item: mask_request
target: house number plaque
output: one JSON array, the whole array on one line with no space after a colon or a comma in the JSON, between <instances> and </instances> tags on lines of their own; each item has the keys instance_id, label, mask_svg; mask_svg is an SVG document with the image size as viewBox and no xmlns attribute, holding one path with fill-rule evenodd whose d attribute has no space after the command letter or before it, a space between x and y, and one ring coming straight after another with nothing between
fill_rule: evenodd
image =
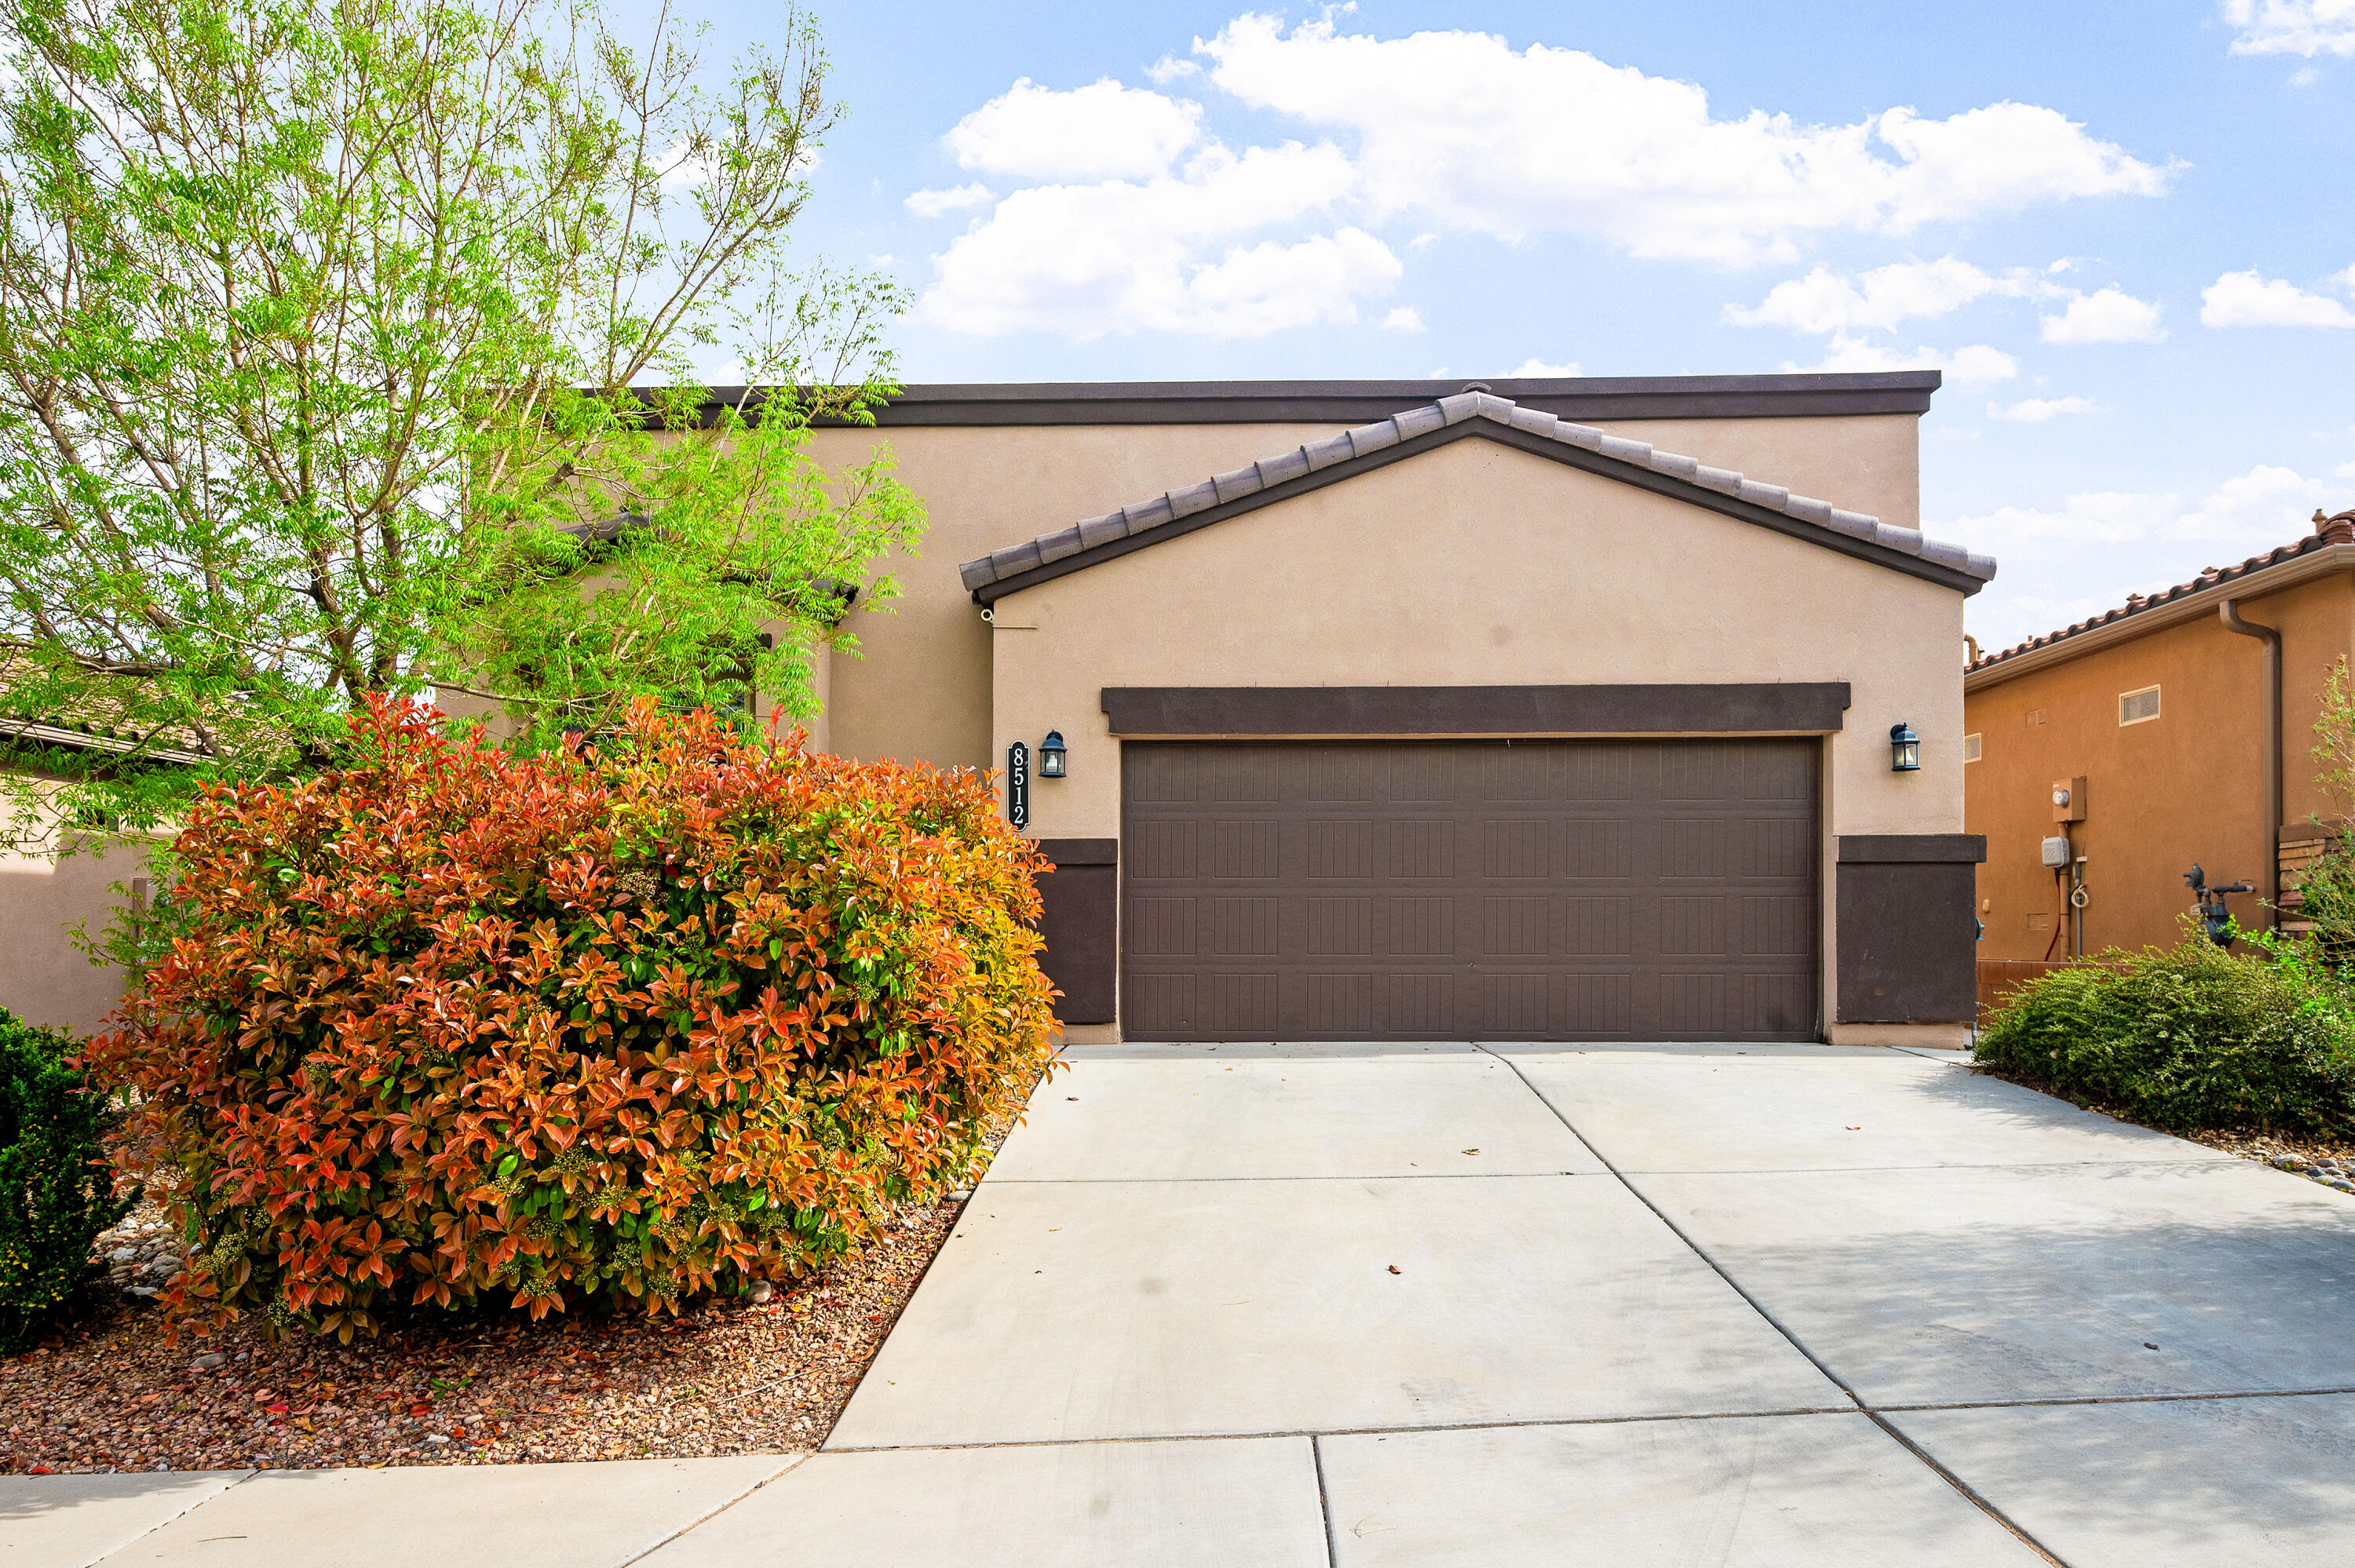
<instances>
[{"instance_id":1,"label":"house number plaque","mask_svg":"<svg viewBox=\"0 0 2355 1568\"><path fill-rule=\"evenodd\" d=\"M1006 793L1008 821L1018 830L1028 828L1029 821L1030 753L1026 742L1018 739L1009 745L1007 755Z\"/></svg>"}]
</instances>

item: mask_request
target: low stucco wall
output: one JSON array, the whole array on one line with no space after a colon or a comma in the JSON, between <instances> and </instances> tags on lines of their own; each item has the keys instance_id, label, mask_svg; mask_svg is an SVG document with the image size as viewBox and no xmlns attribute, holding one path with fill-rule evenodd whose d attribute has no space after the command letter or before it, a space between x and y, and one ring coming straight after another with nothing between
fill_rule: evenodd
<instances>
[{"instance_id":1,"label":"low stucco wall","mask_svg":"<svg viewBox=\"0 0 2355 1568\"><path fill-rule=\"evenodd\" d=\"M1836 972L1832 851L1838 834L1955 833L1963 828L1960 592L1487 440L1469 439L1005 598L996 604L992 760L1011 742L1060 730L1070 747L1070 778L1035 782L1030 831L1041 838L1117 837L1121 821L1119 747L1099 706L1104 686L1407 685L1848 681L1853 689L1845 731L1827 739L1823 948L1827 977ZM1902 719L1923 736L1921 771L1891 773L1887 732ZM1881 1028L1848 1037L1913 1037Z\"/></svg>"},{"instance_id":2,"label":"low stucco wall","mask_svg":"<svg viewBox=\"0 0 2355 1568\"><path fill-rule=\"evenodd\" d=\"M138 854L119 847L108 853L90 851L66 855L11 853L0 856L0 1005L27 1021L88 1036L121 999L125 979L120 969L92 965L72 944L72 931L85 923L93 934L102 931L120 900L112 887L145 874Z\"/></svg>"}]
</instances>

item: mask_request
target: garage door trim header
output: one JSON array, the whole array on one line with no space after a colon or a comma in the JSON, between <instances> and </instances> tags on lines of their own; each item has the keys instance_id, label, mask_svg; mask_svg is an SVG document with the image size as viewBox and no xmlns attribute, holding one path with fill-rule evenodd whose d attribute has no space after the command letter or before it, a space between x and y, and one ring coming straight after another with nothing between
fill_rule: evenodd
<instances>
[{"instance_id":1,"label":"garage door trim header","mask_svg":"<svg viewBox=\"0 0 2355 1568\"><path fill-rule=\"evenodd\" d=\"M1840 732L1851 694L1848 682L1763 683L1256 687L1106 687L1100 701L1113 735L1125 738L1337 738L1572 736L1696 735L1817 735Z\"/></svg>"}]
</instances>

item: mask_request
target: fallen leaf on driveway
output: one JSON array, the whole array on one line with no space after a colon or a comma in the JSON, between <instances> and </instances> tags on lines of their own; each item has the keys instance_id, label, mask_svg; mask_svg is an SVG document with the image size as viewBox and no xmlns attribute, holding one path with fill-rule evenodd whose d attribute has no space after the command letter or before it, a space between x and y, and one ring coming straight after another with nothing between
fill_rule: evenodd
<instances>
[{"instance_id":1,"label":"fallen leaf on driveway","mask_svg":"<svg viewBox=\"0 0 2355 1568\"><path fill-rule=\"evenodd\" d=\"M1401 1271L1399 1266L1393 1264L1388 1266L1388 1272L1398 1276Z\"/></svg>"}]
</instances>

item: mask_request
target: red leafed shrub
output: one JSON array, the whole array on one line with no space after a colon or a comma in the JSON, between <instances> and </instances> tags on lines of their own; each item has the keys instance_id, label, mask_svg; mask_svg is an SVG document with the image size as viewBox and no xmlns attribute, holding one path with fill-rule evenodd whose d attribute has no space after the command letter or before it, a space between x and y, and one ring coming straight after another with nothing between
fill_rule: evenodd
<instances>
[{"instance_id":1,"label":"red leafed shrub","mask_svg":"<svg viewBox=\"0 0 2355 1568\"><path fill-rule=\"evenodd\" d=\"M387 704L353 721L363 762L299 785L210 793L178 838L172 949L86 1059L100 1081L138 1091L123 1152L171 1187L197 1253L165 1298L176 1316L262 1310L279 1326L369 1334L388 1304L517 1305L536 1316L581 1299L660 1309L696 1295L799 1274L872 1234L892 1202L932 1194L975 1170L986 1122L1016 1108L1048 1062L1050 991L1036 966L1037 853L1003 823L982 779L741 742L707 715L669 719L642 706L623 736L591 756L525 759L438 734L430 709Z\"/></svg>"}]
</instances>

